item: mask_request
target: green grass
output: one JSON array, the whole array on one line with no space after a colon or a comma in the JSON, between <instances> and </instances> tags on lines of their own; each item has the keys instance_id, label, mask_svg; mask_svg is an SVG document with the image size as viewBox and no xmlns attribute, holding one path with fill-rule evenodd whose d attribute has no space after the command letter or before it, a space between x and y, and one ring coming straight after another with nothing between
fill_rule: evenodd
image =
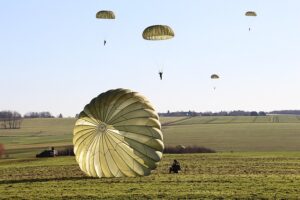
<instances>
[{"instance_id":1,"label":"green grass","mask_svg":"<svg viewBox=\"0 0 300 200\"><path fill-rule=\"evenodd\" d=\"M79 168L73 157L63 157L40 159L4 159L0 160L0 189L1 199L97 199L101 198L108 199L179 199L206 199L300 199L300 152L288 152L266 153L253 152L251 153L227 153L205 154L173 155L165 155L158 168L149 177L125 178L91 178L84 175ZM168 167L174 158L180 161L183 171L178 174L168 174Z\"/></svg>"},{"instance_id":2,"label":"green grass","mask_svg":"<svg viewBox=\"0 0 300 200\"><path fill-rule=\"evenodd\" d=\"M163 125L164 143L168 145L198 145L214 149L221 152L213 154L164 155L162 162L157 169L149 177L125 178L91 178L84 175L73 157L63 157L39 159L34 158L35 154L48 147L52 146L61 147L72 143L72 131L76 119L25 119L22 128L17 130L8 130L0 129L0 143L4 144L7 151L10 155L10 159L0 159L0 199L143 199L293 199L300 199L300 152L295 152L300 150L300 116L283 116L252 117L190 117L160 118ZM181 163L183 171L179 174L168 174L168 168L173 159L178 159Z\"/></svg>"},{"instance_id":3,"label":"green grass","mask_svg":"<svg viewBox=\"0 0 300 200\"><path fill-rule=\"evenodd\" d=\"M169 145L175 145L179 144L184 145L196 145L208 147L220 151L296 151L300 150L300 123L230 123L228 124L204 124L182 125L166 127L163 130L165 142Z\"/></svg>"},{"instance_id":4,"label":"green grass","mask_svg":"<svg viewBox=\"0 0 300 200\"><path fill-rule=\"evenodd\" d=\"M300 151L300 117L288 115L276 115L274 116L260 116L256 117L244 116L239 117L233 116L220 117L216 116L208 117L164 117L160 119L163 125L164 141L165 145L195 145L207 147L219 151ZM43 149L53 146L60 147L72 144L72 130L76 119L24 119L21 129L12 130L4 129L0 129L0 143L3 143L11 157L32 157Z\"/></svg>"}]
</instances>

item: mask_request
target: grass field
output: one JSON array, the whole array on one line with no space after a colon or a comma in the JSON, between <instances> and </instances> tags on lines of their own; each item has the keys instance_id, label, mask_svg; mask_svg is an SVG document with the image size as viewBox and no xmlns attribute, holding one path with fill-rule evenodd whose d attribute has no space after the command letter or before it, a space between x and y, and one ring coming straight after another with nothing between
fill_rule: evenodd
<instances>
[{"instance_id":1,"label":"grass field","mask_svg":"<svg viewBox=\"0 0 300 200\"><path fill-rule=\"evenodd\" d=\"M300 118L296 116L268 116L264 117L182 117L160 118L163 126L164 141L166 145L199 145L217 150L220 153L208 154L200 154L164 155L161 164L149 177L97 179L85 176L78 166L74 157L63 157L39 159L34 158L34 155L42 150L51 146L61 147L72 144L72 130L76 119L24 119L22 128L17 130L8 130L0 129L0 143L4 144L10 156L6 159L0 159L0 199L95 199L99 198L108 199L225 199L300 199ZM183 171L179 174L168 174L168 169L173 159L180 160Z\"/></svg>"},{"instance_id":2,"label":"grass field","mask_svg":"<svg viewBox=\"0 0 300 200\"><path fill-rule=\"evenodd\" d=\"M160 198L167 199L252 199L300 199L300 153L291 152L263 153L254 152L248 153L242 153L191 154L187 155L165 155L159 167L149 177L125 178L104 178L102 179L86 177L79 168L73 157L63 157L39 159L0 159L0 199L95 199L99 198L110 199L156 199ZM180 160L183 171L178 174L168 174L168 168L173 159Z\"/></svg>"},{"instance_id":3,"label":"grass field","mask_svg":"<svg viewBox=\"0 0 300 200\"><path fill-rule=\"evenodd\" d=\"M195 145L207 147L219 151L255 151L259 152L264 151L300 151L300 116L276 115L275 116L243 117L235 117L231 116L225 117L219 117L215 116L211 117L164 117L160 119L163 125L164 141L165 145ZM44 149L53 146L59 147L72 144L72 130L76 119L24 119L21 129L14 130L0 129L0 143L3 143L11 157L25 157L32 156Z\"/></svg>"}]
</instances>

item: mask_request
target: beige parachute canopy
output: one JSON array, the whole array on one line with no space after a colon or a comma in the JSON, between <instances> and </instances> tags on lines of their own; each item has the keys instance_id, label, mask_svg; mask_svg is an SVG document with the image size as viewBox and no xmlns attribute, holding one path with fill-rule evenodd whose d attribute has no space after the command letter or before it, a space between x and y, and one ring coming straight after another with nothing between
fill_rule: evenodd
<instances>
[{"instance_id":1,"label":"beige parachute canopy","mask_svg":"<svg viewBox=\"0 0 300 200\"><path fill-rule=\"evenodd\" d=\"M158 115L149 101L145 97L138 93L127 89L114 89L101 94L84 107L84 109L79 115L74 127L73 136L74 152L76 156L76 160L80 166L81 170L89 176L98 177L129 177L149 175L153 169L157 167L162 157L162 153L164 148L162 131Z\"/></svg>"},{"instance_id":2,"label":"beige parachute canopy","mask_svg":"<svg viewBox=\"0 0 300 200\"><path fill-rule=\"evenodd\" d=\"M113 11L103 10L96 13L96 18L101 19L115 19L115 13L114 15Z\"/></svg>"},{"instance_id":3,"label":"beige parachute canopy","mask_svg":"<svg viewBox=\"0 0 300 200\"><path fill-rule=\"evenodd\" d=\"M142 35L145 40L165 40L173 38L175 34L174 33L172 29L169 26L165 25L153 25L148 27L144 30Z\"/></svg>"},{"instance_id":4,"label":"beige parachute canopy","mask_svg":"<svg viewBox=\"0 0 300 200\"><path fill-rule=\"evenodd\" d=\"M252 11L247 11L245 14L245 16L251 16L256 17L257 16L256 12Z\"/></svg>"},{"instance_id":5,"label":"beige parachute canopy","mask_svg":"<svg viewBox=\"0 0 300 200\"><path fill-rule=\"evenodd\" d=\"M219 76L216 74L212 74L211 77L211 79L219 79Z\"/></svg>"}]
</instances>

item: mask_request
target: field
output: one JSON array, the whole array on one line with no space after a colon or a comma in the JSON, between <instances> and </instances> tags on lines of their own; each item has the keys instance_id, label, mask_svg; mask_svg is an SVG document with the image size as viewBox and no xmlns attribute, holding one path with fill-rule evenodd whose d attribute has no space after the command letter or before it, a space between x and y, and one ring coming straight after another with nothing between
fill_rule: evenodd
<instances>
[{"instance_id":1,"label":"field","mask_svg":"<svg viewBox=\"0 0 300 200\"><path fill-rule=\"evenodd\" d=\"M100 198L109 199L156 199L160 198L167 199L205 199L300 199L300 153L291 152L287 153L261 153L253 152L251 153L227 153L205 154L173 155L165 155L157 170L148 177L126 178L106 178L102 179L86 177L80 170L73 157L63 157L39 159L34 159L0 160L0 199L96 199ZM180 161L183 171L178 174L168 174L168 168L173 158Z\"/></svg>"},{"instance_id":2,"label":"field","mask_svg":"<svg viewBox=\"0 0 300 200\"><path fill-rule=\"evenodd\" d=\"M72 144L72 130L76 119L24 119L22 128L17 130L8 130L0 129L0 143L4 144L8 154L7 158L0 160L0 199L130 199L245 199L300 199L300 116L267 116L265 117L182 117L160 118L163 126L164 141L167 146L174 145L195 145L202 146L217 150L219 153L207 154L165 154L158 168L149 177L97 179L85 176L78 166L74 157L63 157L36 159L35 154L51 146L59 148ZM183 170L178 174L168 174L168 169L173 159L179 160Z\"/></svg>"},{"instance_id":3,"label":"field","mask_svg":"<svg viewBox=\"0 0 300 200\"><path fill-rule=\"evenodd\" d=\"M300 120L298 116L268 116L264 117L199 117L191 118L181 121L169 124L163 128L166 145L175 145L179 144L186 145L196 145L208 147L220 151L296 151L300 150Z\"/></svg>"},{"instance_id":4,"label":"field","mask_svg":"<svg viewBox=\"0 0 300 200\"><path fill-rule=\"evenodd\" d=\"M300 116L281 116L249 117L195 117L191 118L183 117L165 117L160 119L163 125L164 142L167 146L174 145L195 145L202 146L223 152L236 151L300 151ZM72 130L76 119L28 119L24 120L21 129L13 130L8 130L0 129L0 143L3 143L11 157L29 157L34 155L44 149L53 146L60 147L72 144Z\"/></svg>"}]
</instances>

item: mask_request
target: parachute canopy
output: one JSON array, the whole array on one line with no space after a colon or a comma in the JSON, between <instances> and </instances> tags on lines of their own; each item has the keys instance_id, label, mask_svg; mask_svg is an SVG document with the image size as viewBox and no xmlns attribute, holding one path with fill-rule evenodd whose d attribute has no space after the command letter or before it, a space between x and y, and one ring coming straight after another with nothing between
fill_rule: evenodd
<instances>
[{"instance_id":1,"label":"parachute canopy","mask_svg":"<svg viewBox=\"0 0 300 200\"><path fill-rule=\"evenodd\" d=\"M115 19L115 14L111 11L105 10L104 10L97 12L96 17L96 18L101 19Z\"/></svg>"},{"instance_id":2,"label":"parachute canopy","mask_svg":"<svg viewBox=\"0 0 300 200\"><path fill-rule=\"evenodd\" d=\"M245 14L245 16L251 16L256 17L257 16L256 12L252 11L247 11Z\"/></svg>"},{"instance_id":3,"label":"parachute canopy","mask_svg":"<svg viewBox=\"0 0 300 200\"><path fill-rule=\"evenodd\" d=\"M164 148L162 133L158 115L149 101L145 97L138 93L127 89L114 89L101 94L84 107L84 109L79 115L74 127L73 136L74 152L76 156L76 160L83 172L90 176L97 177L129 177L149 175L151 171L156 168L162 157L162 153Z\"/></svg>"},{"instance_id":4,"label":"parachute canopy","mask_svg":"<svg viewBox=\"0 0 300 200\"><path fill-rule=\"evenodd\" d=\"M211 77L211 79L219 79L219 76L216 74L212 74Z\"/></svg>"},{"instance_id":5,"label":"parachute canopy","mask_svg":"<svg viewBox=\"0 0 300 200\"><path fill-rule=\"evenodd\" d=\"M173 38L175 34L174 33L172 29L169 26L165 25L153 25L148 27L144 30L142 35L145 40L165 40Z\"/></svg>"}]
</instances>

